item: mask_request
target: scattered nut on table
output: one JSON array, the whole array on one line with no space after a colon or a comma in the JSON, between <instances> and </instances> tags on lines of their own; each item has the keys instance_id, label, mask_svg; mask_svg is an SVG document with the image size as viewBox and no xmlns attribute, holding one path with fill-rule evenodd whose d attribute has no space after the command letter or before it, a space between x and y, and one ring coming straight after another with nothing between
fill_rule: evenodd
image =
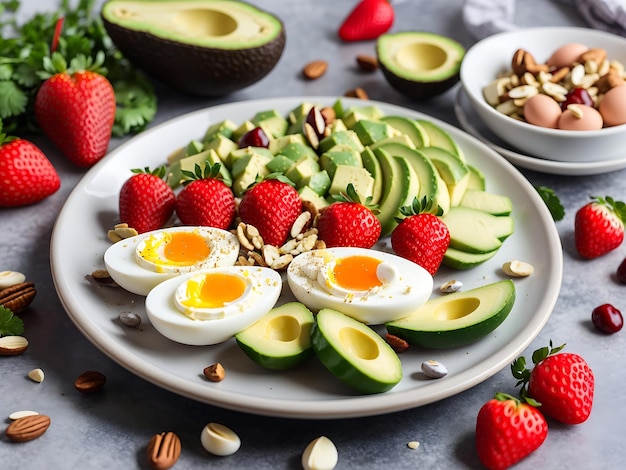
<instances>
[{"instance_id":1,"label":"scattered nut on table","mask_svg":"<svg viewBox=\"0 0 626 470\"><path fill-rule=\"evenodd\" d=\"M147 461L151 468L155 470L166 470L174 466L181 454L181 450L182 446L179 438L174 432L163 432L158 434L153 435L148 444L146 451L146 455Z\"/></svg>"},{"instance_id":2,"label":"scattered nut on table","mask_svg":"<svg viewBox=\"0 0 626 470\"><path fill-rule=\"evenodd\" d=\"M338 452L333 442L325 436L320 436L311 442L305 449L302 455L301 463L304 470L331 470L337 465L338 459Z\"/></svg>"},{"instance_id":3,"label":"scattered nut on table","mask_svg":"<svg viewBox=\"0 0 626 470\"><path fill-rule=\"evenodd\" d=\"M0 338L0 355L6 356L10 356L17 355L24 353L27 349L29 344L27 339L22 336L5 336Z\"/></svg>"},{"instance_id":4,"label":"scattered nut on table","mask_svg":"<svg viewBox=\"0 0 626 470\"><path fill-rule=\"evenodd\" d=\"M44 372L41 368L37 368L28 372L28 377L32 380L38 383L40 383L44 381L45 376Z\"/></svg>"},{"instance_id":5,"label":"scattered nut on table","mask_svg":"<svg viewBox=\"0 0 626 470\"><path fill-rule=\"evenodd\" d=\"M38 415L39 413L35 411L27 410L22 410L11 413L8 417L11 421L15 421L16 420L27 416L31 416Z\"/></svg>"},{"instance_id":6,"label":"scattered nut on table","mask_svg":"<svg viewBox=\"0 0 626 470\"><path fill-rule=\"evenodd\" d=\"M7 270L0 272L0 289L7 288L17 284L23 283L27 277L22 273L14 271Z\"/></svg>"},{"instance_id":7,"label":"scattered nut on table","mask_svg":"<svg viewBox=\"0 0 626 470\"><path fill-rule=\"evenodd\" d=\"M100 372L96 371L85 371L76 378L74 385L76 390L80 392L85 394L89 394L97 392L103 388L106 382L106 376Z\"/></svg>"},{"instance_id":8,"label":"scattered nut on table","mask_svg":"<svg viewBox=\"0 0 626 470\"><path fill-rule=\"evenodd\" d=\"M8 439L14 442L24 442L36 439L45 433L51 424L51 418L45 415L38 414L21 417L15 420L6 428L5 433Z\"/></svg>"},{"instance_id":9,"label":"scattered nut on table","mask_svg":"<svg viewBox=\"0 0 626 470\"><path fill-rule=\"evenodd\" d=\"M207 424L203 429L201 435L201 444L206 451L214 455L221 456L226 456L231 455L238 451L241 445L241 441L238 435L229 428L220 424L212 422Z\"/></svg>"}]
</instances>

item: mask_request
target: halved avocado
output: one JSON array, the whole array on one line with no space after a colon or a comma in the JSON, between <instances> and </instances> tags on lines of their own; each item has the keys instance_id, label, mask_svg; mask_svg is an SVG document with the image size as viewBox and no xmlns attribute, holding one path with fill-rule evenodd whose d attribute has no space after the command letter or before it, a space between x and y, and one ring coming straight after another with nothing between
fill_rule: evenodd
<instances>
[{"instance_id":1,"label":"halved avocado","mask_svg":"<svg viewBox=\"0 0 626 470\"><path fill-rule=\"evenodd\" d=\"M358 391L367 394L381 393L389 390L402 380L402 365L397 355L380 335L368 326L336 310L325 308L318 312L312 334L312 344L317 356L325 367L334 375L345 383Z\"/></svg>"},{"instance_id":2,"label":"halved avocado","mask_svg":"<svg viewBox=\"0 0 626 470\"><path fill-rule=\"evenodd\" d=\"M275 370L285 370L294 368L314 355L311 343L311 330L314 323L313 313L305 306L298 302L290 302L274 308L253 325L235 335L236 342L248 357L264 368Z\"/></svg>"},{"instance_id":3,"label":"halved avocado","mask_svg":"<svg viewBox=\"0 0 626 470\"><path fill-rule=\"evenodd\" d=\"M413 313L396 321L386 323L386 327L389 333L402 338L411 344L423 347L440 349L456 347L466 345L476 341L495 330L506 318L512 309L515 301L516 292L514 284L511 280L503 280L472 289L430 299Z\"/></svg>"},{"instance_id":4,"label":"halved avocado","mask_svg":"<svg viewBox=\"0 0 626 470\"><path fill-rule=\"evenodd\" d=\"M101 15L106 30L113 42L125 57L149 74L173 87L192 94L204 96L222 96L246 87L258 81L271 71L281 57L285 44L285 30L282 21L275 16L244 2L228 0L110 0L102 6Z\"/></svg>"},{"instance_id":5,"label":"halved avocado","mask_svg":"<svg viewBox=\"0 0 626 470\"><path fill-rule=\"evenodd\" d=\"M434 97L446 91L458 82L461 63L465 54L465 48L459 43L451 38L429 32L413 31L383 34L377 40L376 50L380 68L390 85L402 94L414 99L422 99Z\"/></svg>"}]
</instances>

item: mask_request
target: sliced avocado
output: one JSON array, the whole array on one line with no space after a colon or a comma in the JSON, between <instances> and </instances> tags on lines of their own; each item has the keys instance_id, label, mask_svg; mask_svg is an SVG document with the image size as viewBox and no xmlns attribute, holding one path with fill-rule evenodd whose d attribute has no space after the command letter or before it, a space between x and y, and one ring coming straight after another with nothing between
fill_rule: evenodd
<instances>
[{"instance_id":1,"label":"sliced avocado","mask_svg":"<svg viewBox=\"0 0 626 470\"><path fill-rule=\"evenodd\" d=\"M498 250L485 253L471 253L454 248L448 247L444 255L442 263L445 265L454 269L464 270L473 268L485 262L495 256Z\"/></svg>"},{"instance_id":2,"label":"sliced avocado","mask_svg":"<svg viewBox=\"0 0 626 470\"><path fill-rule=\"evenodd\" d=\"M430 146L443 148L453 154L458 156L464 163L466 160L462 150L453 138L442 128L431 121L419 119L415 121L422 126L427 133L429 137Z\"/></svg>"},{"instance_id":3,"label":"sliced avocado","mask_svg":"<svg viewBox=\"0 0 626 470\"><path fill-rule=\"evenodd\" d=\"M513 218L509 216L497 216L478 210L457 206L450 209L441 219L449 229L450 235L450 246L454 248L472 253L487 253L499 249L505 239L513 233L514 227Z\"/></svg>"},{"instance_id":4,"label":"sliced avocado","mask_svg":"<svg viewBox=\"0 0 626 470\"><path fill-rule=\"evenodd\" d=\"M355 131L346 129L342 131L335 131L321 140L318 147L318 152L323 153L338 145L346 145L353 148L355 150L361 152L364 148L364 147Z\"/></svg>"},{"instance_id":5,"label":"sliced avocado","mask_svg":"<svg viewBox=\"0 0 626 470\"><path fill-rule=\"evenodd\" d=\"M472 165L468 165L468 169L470 170L470 177L468 182L467 189L473 189L482 190L482 191L486 190L486 184L485 177L481 170L476 167Z\"/></svg>"},{"instance_id":6,"label":"sliced avocado","mask_svg":"<svg viewBox=\"0 0 626 470\"><path fill-rule=\"evenodd\" d=\"M416 148L412 140L405 134L396 135L382 139L370 145L373 151L374 150L379 147L384 146L388 144L398 144L406 146L412 149Z\"/></svg>"},{"instance_id":7,"label":"sliced avocado","mask_svg":"<svg viewBox=\"0 0 626 470\"><path fill-rule=\"evenodd\" d=\"M465 193L470 178L469 169L463 160L460 159L457 155L439 147L434 147L430 146L419 149L423 154L432 161L439 174L447 186L450 199L450 205L455 206L459 205L462 198Z\"/></svg>"},{"instance_id":8,"label":"sliced avocado","mask_svg":"<svg viewBox=\"0 0 626 470\"><path fill-rule=\"evenodd\" d=\"M311 332L314 322L313 314L307 307L298 302L290 302L274 308L253 325L235 335L236 342L247 356L259 365L265 368L275 370L285 370L297 367L315 354L311 342Z\"/></svg>"},{"instance_id":9,"label":"sliced avocado","mask_svg":"<svg viewBox=\"0 0 626 470\"><path fill-rule=\"evenodd\" d=\"M372 189L372 195L371 204L378 204L381 198L383 185L383 178L380 163L370 148L366 147L361 154L361 158L365 169L370 173L374 180L374 185Z\"/></svg>"},{"instance_id":10,"label":"sliced avocado","mask_svg":"<svg viewBox=\"0 0 626 470\"><path fill-rule=\"evenodd\" d=\"M424 129L416 120L402 116L389 115L381 117L381 121L385 122L400 132L408 136L411 140L416 148L426 147L430 145L428 135Z\"/></svg>"},{"instance_id":11,"label":"sliced avocado","mask_svg":"<svg viewBox=\"0 0 626 470\"><path fill-rule=\"evenodd\" d=\"M446 91L458 82L461 63L465 54L465 49L461 44L451 38L428 32L414 31L390 33L380 35L375 46L380 68L390 85L399 92L413 99L419 99L430 98Z\"/></svg>"},{"instance_id":12,"label":"sliced avocado","mask_svg":"<svg viewBox=\"0 0 626 470\"><path fill-rule=\"evenodd\" d=\"M399 383L402 378L402 365L397 355L378 333L366 325L336 310L325 308L318 312L311 339L315 353L325 367L336 377L352 388L364 394L370 394L386 392Z\"/></svg>"},{"instance_id":13,"label":"sliced avocado","mask_svg":"<svg viewBox=\"0 0 626 470\"><path fill-rule=\"evenodd\" d=\"M328 193L332 195L336 195L346 191L347 185L352 183L361 201L365 201L366 198L372 196L374 184L374 179L365 167L358 167L346 165L338 165L336 169L329 188Z\"/></svg>"},{"instance_id":14,"label":"sliced avocado","mask_svg":"<svg viewBox=\"0 0 626 470\"><path fill-rule=\"evenodd\" d=\"M503 280L465 291L461 291L436 298L432 298L411 314L398 320L386 323L386 328L389 333L404 339L411 344L423 347L440 349L463 346L474 342L484 337L495 330L506 318L512 309L515 301L516 292L514 283L510 280Z\"/></svg>"},{"instance_id":15,"label":"sliced avocado","mask_svg":"<svg viewBox=\"0 0 626 470\"><path fill-rule=\"evenodd\" d=\"M511 199L507 196L472 189L466 191L460 203L460 206L476 209L495 215L507 215L511 214L513 207Z\"/></svg>"},{"instance_id":16,"label":"sliced avocado","mask_svg":"<svg viewBox=\"0 0 626 470\"><path fill-rule=\"evenodd\" d=\"M173 87L192 94L207 96L222 96L251 85L266 76L274 67L280 58L285 46L285 29L281 20L274 15L244 2L228 0L165 0L159 1L137 0L110 0L102 6L101 15L105 29L113 42L126 58L150 74Z\"/></svg>"}]
</instances>

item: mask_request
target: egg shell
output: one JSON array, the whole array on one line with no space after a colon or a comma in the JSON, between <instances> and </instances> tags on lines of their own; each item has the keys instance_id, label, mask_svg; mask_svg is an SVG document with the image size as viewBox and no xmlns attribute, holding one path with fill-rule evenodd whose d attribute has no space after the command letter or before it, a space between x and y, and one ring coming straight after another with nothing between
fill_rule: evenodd
<instances>
[{"instance_id":1,"label":"egg shell","mask_svg":"<svg viewBox=\"0 0 626 470\"><path fill-rule=\"evenodd\" d=\"M578 43L570 43L562 46L555 50L547 61L547 65L551 67L560 68L570 66L585 52L589 49L586 45Z\"/></svg>"},{"instance_id":2,"label":"egg shell","mask_svg":"<svg viewBox=\"0 0 626 470\"><path fill-rule=\"evenodd\" d=\"M578 105L570 105L578 108L582 113L582 117L578 117L568 108L561 115L558 121L558 128L564 130L575 130L579 131L594 130L600 130L603 126L603 120L601 114L594 108L589 106L576 104Z\"/></svg>"},{"instance_id":3,"label":"egg shell","mask_svg":"<svg viewBox=\"0 0 626 470\"><path fill-rule=\"evenodd\" d=\"M152 288L164 281L180 275L182 272L154 272L139 265L135 259L135 250L145 237L165 231L195 231L199 230L215 240L219 247L219 251L214 251L209 257L216 255L212 260L209 266L203 266L204 268L234 265L237 259L240 246L236 236L227 231L210 227L182 226L148 232L119 241L107 249L104 255L104 260L107 270L114 281L124 289L135 294L146 296Z\"/></svg>"},{"instance_id":4,"label":"egg shell","mask_svg":"<svg viewBox=\"0 0 626 470\"><path fill-rule=\"evenodd\" d=\"M524 105L523 112L527 122L534 125L549 128L557 128L559 119L562 112L559 104L552 98L544 94L538 94L529 98Z\"/></svg>"},{"instance_id":5,"label":"egg shell","mask_svg":"<svg viewBox=\"0 0 626 470\"><path fill-rule=\"evenodd\" d=\"M425 269L413 262L390 253L362 248L348 247L338 247L308 252L299 255L291 262L287 270L287 283L296 299L313 311L318 311L324 308L332 308L366 324L375 325L398 319L409 314L428 300L433 291L433 278ZM318 283L305 274L306 267L315 264L313 257L329 255L336 258L358 255L374 257L393 266L397 273L396 281L378 292L363 298L356 298L350 301L344 296L336 296L321 288Z\"/></svg>"},{"instance_id":6,"label":"egg shell","mask_svg":"<svg viewBox=\"0 0 626 470\"><path fill-rule=\"evenodd\" d=\"M599 111L604 121L605 126L614 126L624 124L626 123L626 85L622 85L613 88L606 92L599 105Z\"/></svg>"},{"instance_id":7,"label":"egg shell","mask_svg":"<svg viewBox=\"0 0 626 470\"><path fill-rule=\"evenodd\" d=\"M159 333L173 341L184 344L200 346L216 344L226 341L242 330L250 326L271 310L278 300L282 289L282 278L278 272L270 268L247 266L228 266L184 274L165 281L156 286L148 293L145 303L146 311L149 321ZM245 299L246 305L242 313L219 319L205 320L195 320L182 313L177 307L175 301L175 294L178 287L188 279L199 274L216 271L246 275L253 283L253 287Z\"/></svg>"}]
</instances>

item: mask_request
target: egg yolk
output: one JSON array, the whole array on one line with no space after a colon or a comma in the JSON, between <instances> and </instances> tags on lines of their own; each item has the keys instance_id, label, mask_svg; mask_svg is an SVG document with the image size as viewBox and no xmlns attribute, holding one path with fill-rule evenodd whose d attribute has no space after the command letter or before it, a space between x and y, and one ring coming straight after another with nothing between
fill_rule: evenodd
<instances>
[{"instance_id":1,"label":"egg yolk","mask_svg":"<svg viewBox=\"0 0 626 470\"><path fill-rule=\"evenodd\" d=\"M337 260L334 268L332 274L336 283L341 287L349 290L362 291L368 290L383 285L377 274L377 268L381 260L366 256L356 255Z\"/></svg>"},{"instance_id":2,"label":"egg yolk","mask_svg":"<svg viewBox=\"0 0 626 470\"><path fill-rule=\"evenodd\" d=\"M246 287L246 283L240 276L224 273L210 273L203 276L201 280L197 281L190 279L187 284L186 297L183 303L186 307L199 308L219 308L223 307L227 304L236 300L244 294Z\"/></svg>"},{"instance_id":3,"label":"egg yolk","mask_svg":"<svg viewBox=\"0 0 626 470\"><path fill-rule=\"evenodd\" d=\"M197 233L180 231L182 232L166 232L161 238L151 237L146 241L145 246L140 255L144 259L155 264L189 266L208 257L210 249L203 237Z\"/></svg>"}]
</instances>

